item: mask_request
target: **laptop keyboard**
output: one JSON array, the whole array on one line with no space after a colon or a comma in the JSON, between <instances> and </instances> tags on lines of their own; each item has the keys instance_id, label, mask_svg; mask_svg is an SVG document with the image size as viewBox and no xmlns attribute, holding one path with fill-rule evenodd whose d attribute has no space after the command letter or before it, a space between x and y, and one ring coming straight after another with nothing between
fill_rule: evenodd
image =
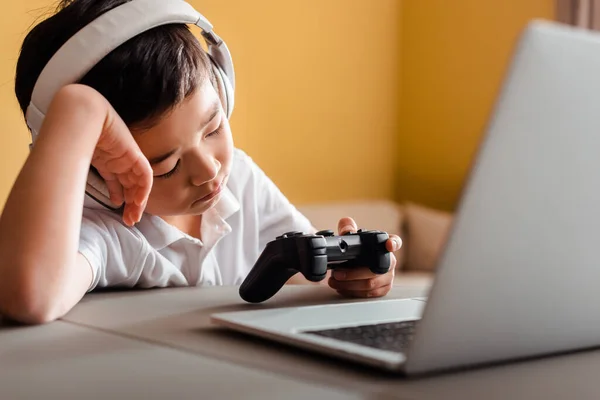
<instances>
[{"instance_id":1,"label":"laptop keyboard","mask_svg":"<svg viewBox=\"0 0 600 400\"><path fill-rule=\"evenodd\" d=\"M366 325L348 327L313 331L305 331L304 333L322 336L384 350L404 353L413 337L418 320L406 321Z\"/></svg>"}]
</instances>

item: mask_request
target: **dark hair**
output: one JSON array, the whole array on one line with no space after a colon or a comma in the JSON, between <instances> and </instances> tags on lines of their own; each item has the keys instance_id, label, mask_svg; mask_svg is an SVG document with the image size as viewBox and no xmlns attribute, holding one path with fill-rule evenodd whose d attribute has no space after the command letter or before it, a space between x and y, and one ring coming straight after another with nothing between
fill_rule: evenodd
<instances>
[{"instance_id":1,"label":"dark hair","mask_svg":"<svg viewBox=\"0 0 600 400\"><path fill-rule=\"evenodd\" d=\"M110 53L82 78L80 82L96 89L108 100L128 126L145 129L158 122L160 117L184 100L207 78L215 85L215 79L208 56L185 24L170 24L157 27L140 34L121 45ZM24 114L29 104L34 86L43 68L57 50L74 34L106 11L132 0L61 0L55 14L36 25L27 35L23 42L16 70L15 93Z\"/></svg>"}]
</instances>

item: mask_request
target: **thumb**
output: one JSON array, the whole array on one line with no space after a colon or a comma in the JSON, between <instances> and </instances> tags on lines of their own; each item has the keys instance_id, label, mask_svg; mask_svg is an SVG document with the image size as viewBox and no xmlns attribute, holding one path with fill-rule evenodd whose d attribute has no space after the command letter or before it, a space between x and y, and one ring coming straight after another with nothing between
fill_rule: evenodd
<instances>
[{"instance_id":1,"label":"thumb","mask_svg":"<svg viewBox=\"0 0 600 400\"><path fill-rule=\"evenodd\" d=\"M343 235L349 232L353 232L352 233L356 232L358 228L356 223L352 218L348 217L344 217L339 220L338 225L338 235Z\"/></svg>"}]
</instances>

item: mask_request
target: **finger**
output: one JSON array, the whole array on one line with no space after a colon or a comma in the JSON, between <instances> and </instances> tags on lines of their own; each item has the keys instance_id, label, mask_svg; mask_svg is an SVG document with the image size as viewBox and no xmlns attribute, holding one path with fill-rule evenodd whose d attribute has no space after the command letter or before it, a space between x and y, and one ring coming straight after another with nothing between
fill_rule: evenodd
<instances>
[{"instance_id":1,"label":"finger","mask_svg":"<svg viewBox=\"0 0 600 400\"><path fill-rule=\"evenodd\" d=\"M348 291L365 291L374 290L391 284L394 278L393 274L389 274L380 275L376 277L361 280L341 281L334 278L330 278L328 282L329 286L337 290Z\"/></svg>"},{"instance_id":2,"label":"finger","mask_svg":"<svg viewBox=\"0 0 600 400\"><path fill-rule=\"evenodd\" d=\"M123 221L126 225L131 226L135 224L134 218L132 216L131 206L130 204L126 204L124 209L123 212Z\"/></svg>"},{"instance_id":3,"label":"finger","mask_svg":"<svg viewBox=\"0 0 600 400\"><path fill-rule=\"evenodd\" d=\"M107 183L106 184L110 194L110 198L113 203L118 206L120 206L123 204L124 200L123 188L122 187L117 180L109 180L105 182Z\"/></svg>"},{"instance_id":4,"label":"finger","mask_svg":"<svg viewBox=\"0 0 600 400\"><path fill-rule=\"evenodd\" d=\"M124 189L123 189L126 194L125 201L135 204L139 206L146 202L151 190L152 182L152 175L137 176L132 173L127 174L119 174L119 181Z\"/></svg>"},{"instance_id":5,"label":"finger","mask_svg":"<svg viewBox=\"0 0 600 400\"><path fill-rule=\"evenodd\" d=\"M356 223L352 218L348 217L344 217L339 220L338 225L338 233L339 235L343 235L347 233L352 232L352 233L356 232L358 228Z\"/></svg>"},{"instance_id":6,"label":"finger","mask_svg":"<svg viewBox=\"0 0 600 400\"><path fill-rule=\"evenodd\" d=\"M394 252L400 250L402 246L402 240L399 236L395 235L390 235L388 240L386 242L386 249L391 252Z\"/></svg>"},{"instance_id":7,"label":"finger","mask_svg":"<svg viewBox=\"0 0 600 400\"><path fill-rule=\"evenodd\" d=\"M350 268L352 269L337 268L333 270L332 275L336 280L344 281L353 280L359 280L368 279L376 277L383 275L374 273L367 267L363 267L361 268ZM396 259L394 255L390 253L390 265L386 274L396 265Z\"/></svg>"},{"instance_id":8,"label":"finger","mask_svg":"<svg viewBox=\"0 0 600 400\"><path fill-rule=\"evenodd\" d=\"M137 188L124 185L124 191L125 203L129 205L134 203L136 189Z\"/></svg>"},{"instance_id":9,"label":"finger","mask_svg":"<svg viewBox=\"0 0 600 400\"><path fill-rule=\"evenodd\" d=\"M147 159L142 155L137 159L133 169L135 185L139 187L134 198L134 203L139 206L145 203L150 193L153 182L153 172Z\"/></svg>"},{"instance_id":10,"label":"finger","mask_svg":"<svg viewBox=\"0 0 600 400\"><path fill-rule=\"evenodd\" d=\"M357 280L363 280L373 278L379 276L374 273L367 267L363 267L361 268L345 269L339 268L341 269L334 269L332 275L335 279L340 281Z\"/></svg>"},{"instance_id":11,"label":"finger","mask_svg":"<svg viewBox=\"0 0 600 400\"><path fill-rule=\"evenodd\" d=\"M131 207L131 216L135 224L141 220L145 208L145 204L143 205L132 204Z\"/></svg>"},{"instance_id":12,"label":"finger","mask_svg":"<svg viewBox=\"0 0 600 400\"><path fill-rule=\"evenodd\" d=\"M137 161L134 165L133 170L136 175L141 176L145 175L147 174L152 175L153 172L148 160L142 154L138 157Z\"/></svg>"},{"instance_id":13,"label":"finger","mask_svg":"<svg viewBox=\"0 0 600 400\"><path fill-rule=\"evenodd\" d=\"M140 207L130 203L126 203L123 212L123 220L127 225L132 226L141 220L142 215L144 211Z\"/></svg>"},{"instance_id":14,"label":"finger","mask_svg":"<svg viewBox=\"0 0 600 400\"><path fill-rule=\"evenodd\" d=\"M105 162L105 168L116 174L124 174L128 172L131 168L133 164L132 160L131 160L124 156L117 158L113 158Z\"/></svg>"},{"instance_id":15,"label":"finger","mask_svg":"<svg viewBox=\"0 0 600 400\"><path fill-rule=\"evenodd\" d=\"M119 182L114 174L105 172L98 170L99 173L104 180L106 184L107 188L109 192L109 197L112 203L118 206L122 205L124 200L123 189L122 185Z\"/></svg>"},{"instance_id":16,"label":"finger","mask_svg":"<svg viewBox=\"0 0 600 400\"><path fill-rule=\"evenodd\" d=\"M135 188L125 188L125 210L126 214L131 220L132 224L138 222L141 218L142 211L139 206L134 203L134 199L136 190Z\"/></svg>"},{"instance_id":17,"label":"finger","mask_svg":"<svg viewBox=\"0 0 600 400\"><path fill-rule=\"evenodd\" d=\"M367 298L382 297L388 294L392 287L391 283L390 285L385 286L372 290L356 291L340 290L336 291L341 295L345 297L354 298Z\"/></svg>"},{"instance_id":18,"label":"finger","mask_svg":"<svg viewBox=\"0 0 600 400\"><path fill-rule=\"evenodd\" d=\"M123 185L123 189L127 213L127 215L134 222L132 223L139 222L145 209L147 203L150 190L150 185L145 184L143 187L138 186L138 182L132 182L131 180L133 179L131 175L128 176L120 175L119 179Z\"/></svg>"},{"instance_id":19,"label":"finger","mask_svg":"<svg viewBox=\"0 0 600 400\"><path fill-rule=\"evenodd\" d=\"M134 171L138 171L142 174L146 172L149 167L149 163L143 154L135 148L135 141L133 148L128 149L121 153L112 157L105 162L105 168L117 174L127 173L133 169ZM139 163L139 167L135 166ZM148 164L147 166L143 164Z\"/></svg>"},{"instance_id":20,"label":"finger","mask_svg":"<svg viewBox=\"0 0 600 400\"><path fill-rule=\"evenodd\" d=\"M138 188L134 197L134 203L139 206L144 205L144 209L150 194L153 182L153 178L151 172L150 174L146 174L138 178Z\"/></svg>"}]
</instances>

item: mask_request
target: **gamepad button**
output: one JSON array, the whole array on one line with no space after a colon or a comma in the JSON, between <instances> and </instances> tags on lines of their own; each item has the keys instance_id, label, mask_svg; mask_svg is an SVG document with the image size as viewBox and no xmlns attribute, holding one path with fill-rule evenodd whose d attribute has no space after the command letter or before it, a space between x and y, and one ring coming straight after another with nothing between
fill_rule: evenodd
<instances>
[{"instance_id":1,"label":"gamepad button","mask_svg":"<svg viewBox=\"0 0 600 400\"><path fill-rule=\"evenodd\" d=\"M323 230L316 232L316 235L329 236L333 236L335 235L334 231L330 230Z\"/></svg>"},{"instance_id":2,"label":"gamepad button","mask_svg":"<svg viewBox=\"0 0 600 400\"><path fill-rule=\"evenodd\" d=\"M280 236L276 237L276 239L281 239L296 236L300 236L304 235L304 233L299 231L289 231L291 232L287 232Z\"/></svg>"}]
</instances>

